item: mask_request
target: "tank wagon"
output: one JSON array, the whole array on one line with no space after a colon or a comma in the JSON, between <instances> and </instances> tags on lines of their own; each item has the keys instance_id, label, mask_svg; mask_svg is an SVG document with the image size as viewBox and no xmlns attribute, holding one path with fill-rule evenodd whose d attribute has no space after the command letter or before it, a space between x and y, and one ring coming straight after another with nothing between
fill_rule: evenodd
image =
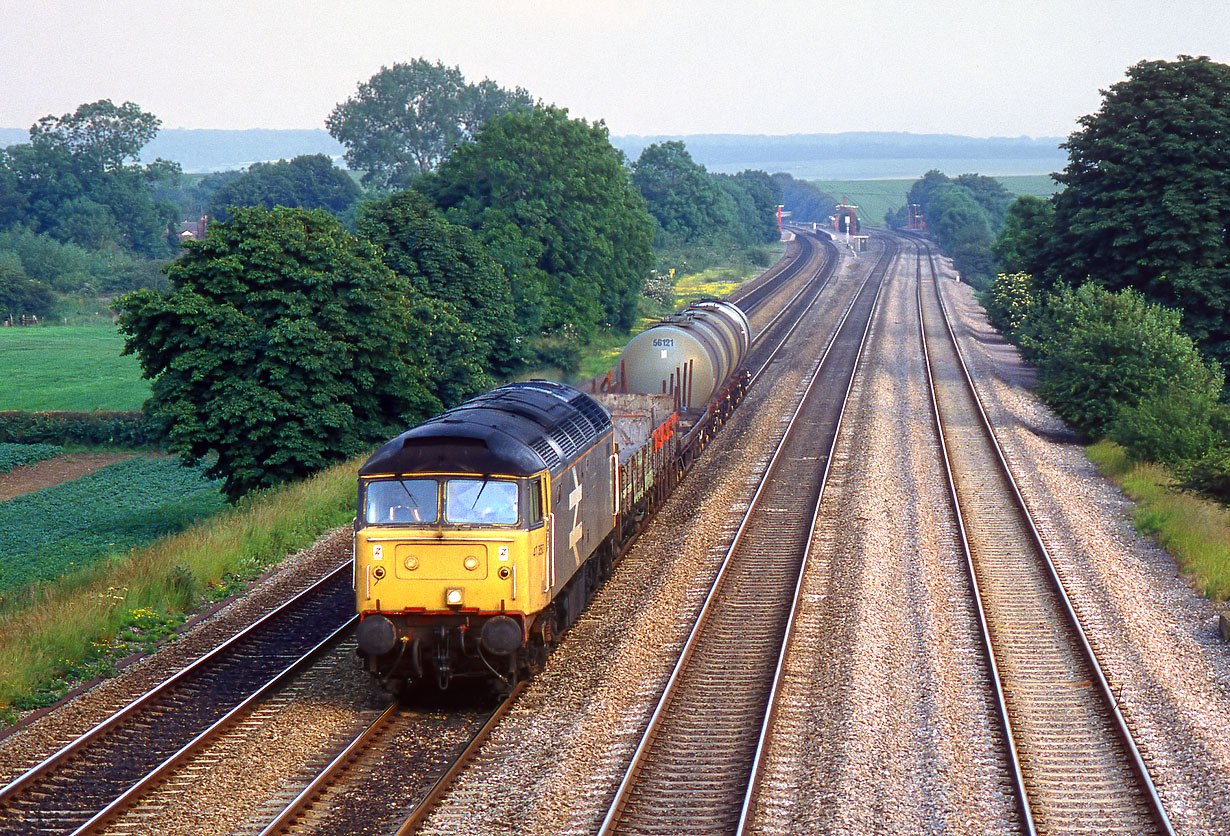
<instances>
[{"instance_id":1,"label":"tank wagon","mask_svg":"<svg viewBox=\"0 0 1230 836\"><path fill-rule=\"evenodd\" d=\"M575 621L623 551L745 393L747 377L743 362L751 334L741 311L726 302L703 302L644 331L624 350L617 384L610 378L592 393L545 380L503 385L435 417L385 443L360 467L354 550L354 588L359 621L357 650L366 668L393 692L411 682L445 688L457 677L499 678L509 683L541 668L552 644Z\"/></svg>"},{"instance_id":2,"label":"tank wagon","mask_svg":"<svg viewBox=\"0 0 1230 836\"><path fill-rule=\"evenodd\" d=\"M686 410L709 403L742 364L750 343L750 326L745 314L736 305L716 300L706 300L693 303L682 311L665 318L632 339L622 350L619 369L620 390L627 392L678 394L681 408Z\"/></svg>"}]
</instances>

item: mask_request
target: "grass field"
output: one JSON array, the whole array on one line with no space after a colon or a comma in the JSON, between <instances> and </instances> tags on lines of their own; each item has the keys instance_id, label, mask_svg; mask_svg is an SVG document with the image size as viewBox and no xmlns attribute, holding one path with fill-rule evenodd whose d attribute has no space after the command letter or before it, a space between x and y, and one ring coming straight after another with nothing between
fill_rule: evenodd
<instances>
[{"instance_id":1,"label":"grass field","mask_svg":"<svg viewBox=\"0 0 1230 836\"><path fill-rule=\"evenodd\" d=\"M0 328L0 375L4 379L0 391L0 410L49 411L139 410L150 394L149 382L141 378L139 363L134 356L120 356L124 340L111 326L91 327L18 327Z\"/></svg>"},{"instance_id":2,"label":"grass field","mask_svg":"<svg viewBox=\"0 0 1230 836\"><path fill-rule=\"evenodd\" d=\"M839 201L845 196L848 203L858 206L860 216L866 224L883 227L885 214L904 205L910 188L917 179L902 180L856 180L850 181L828 180L815 181L817 186L830 194ZM1029 194L1048 197L1057 187L1048 175L1027 175L1023 176L1006 176L996 178L1014 195Z\"/></svg>"},{"instance_id":3,"label":"grass field","mask_svg":"<svg viewBox=\"0 0 1230 836\"><path fill-rule=\"evenodd\" d=\"M14 721L17 711L49 704L75 684L110 672L113 661L157 642L203 602L225 597L290 553L317 540L325 532L348 522L354 515L356 471L365 455L335 466L307 480L266 492L259 492L181 532L133 550L114 542L118 556L68 571L63 577L10 594L0 606L0 723ZM125 522L109 500L103 518L121 538L134 528L167 517L164 504L172 499L142 499L142 508L131 509ZM30 526L52 522L42 518L27 522ZM27 513L39 513L48 504L36 509L25 506ZM5 511L21 499L0 504ZM175 479L163 487L175 491Z\"/></svg>"}]
</instances>

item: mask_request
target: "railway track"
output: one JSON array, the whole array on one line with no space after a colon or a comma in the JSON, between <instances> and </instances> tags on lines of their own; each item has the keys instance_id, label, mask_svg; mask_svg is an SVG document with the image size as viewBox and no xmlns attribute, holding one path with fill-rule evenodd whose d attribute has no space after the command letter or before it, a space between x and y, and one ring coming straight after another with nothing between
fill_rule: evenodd
<instances>
[{"instance_id":1,"label":"railway track","mask_svg":"<svg viewBox=\"0 0 1230 836\"><path fill-rule=\"evenodd\" d=\"M464 719L470 733L468 742L450 758L451 764L442 773L438 766L425 771L423 761L432 754L428 747L405 747L402 740L423 720L420 712L394 702L337 754L330 763L260 831L259 836L282 834L344 834L365 831L400 834L414 832L432 810L457 774L465 767L528 684L523 682L516 686L493 710L466 714ZM427 773L438 775L434 781L426 781L417 796L404 794L404 789L392 796L376 789L391 776Z\"/></svg>"},{"instance_id":2,"label":"railway track","mask_svg":"<svg viewBox=\"0 0 1230 836\"><path fill-rule=\"evenodd\" d=\"M349 564L339 568L239 634L157 686L0 789L0 836L83 833L96 831L221 728L308 663L313 656L338 639L353 616L353 597Z\"/></svg>"},{"instance_id":3,"label":"railway track","mask_svg":"<svg viewBox=\"0 0 1230 836\"><path fill-rule=\"evenodd\" d=\"M918 276L917 293L923 351L931 384L933 414L944 458L961 547L968 566L982 626L982 636L1006 743L1007 759L1017 789L1022 827L1029 833L1173 833L1169 820L1114 696L1090 646L979 401L952 330L932 262L927 253L928 275Z\"/></svg>"},{"instance_id":4,"label":"railway track","mask_svg":"<svg viewBox=\"0 0 1230 836\"><path fill-rule=\"evenodd\" d=\"M724 559L692 631L598 832L605 834L628 832L703 833L731 832L743 816L762 733L770 725L776 674L782 659L817 511L822 499L829 457L885 273L896 252L886 251L846 311L811 380Z\"/></svg>"}]
</instances>

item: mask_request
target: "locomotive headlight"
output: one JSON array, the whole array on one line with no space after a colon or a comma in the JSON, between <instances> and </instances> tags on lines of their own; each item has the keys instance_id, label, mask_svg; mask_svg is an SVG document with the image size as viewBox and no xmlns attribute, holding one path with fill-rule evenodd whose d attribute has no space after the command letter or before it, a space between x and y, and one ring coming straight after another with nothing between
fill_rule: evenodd
<instances>
[{"instance_id":1,"label":"locomotive headlight","mask_svg":"<svg viewBox=\"0 0 1230 836\"><path fill-rule=\"evenodd\" d=\"M448 606L455 607L461 606L463 602L463 590L459 588L448 588L445 592L445 601Z\"/></svg>"},{"instance_id":2,"label":"locomotive headlight","mask_svg":"<svg viewBox=\"0 0 1230 836\"><path fill-rule=\"evenodd\" d=\"M479 565L479 561L477 557L473 555L464 557L463 564L466 569L472 571L477 569Z\"/></svg>"},{"instance_id":3,"label":"locomotive headlight","mask_svg":"<svg viewBox=\"0 0 1230 836\"><path fill-rule=\"evenodd\" d=\"M417 569L420 564L419 559L413 555L409 555L404 562L405 568L412 571Z\"/></svg>"}]
</instances>

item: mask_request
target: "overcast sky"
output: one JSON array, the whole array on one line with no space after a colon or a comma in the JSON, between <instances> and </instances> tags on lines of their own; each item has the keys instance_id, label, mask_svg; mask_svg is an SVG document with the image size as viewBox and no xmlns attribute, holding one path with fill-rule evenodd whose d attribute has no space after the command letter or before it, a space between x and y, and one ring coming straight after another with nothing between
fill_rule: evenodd
<instances>
[{"instance_id":1,"label":"overcast sky","mask_svg":"<svg viewBox=\"0 0 1230 836\"><path fill-rule=\"evenodd\" d=\"M82 103L104 99L132 101L161 118L164 128L321 128L328 113L382 66L421 57L459 66L468 80L490 79L569 109L573 115L606 122L613 134L800 133L873 130L953 133L977 136L1066 136L1079 116L1097 110L1100 90L1120 80L1131 63L1192 53L1230 64L1230 0L913 0L800 1L584 0L345 0L186 0L0 0L0 127L26 128L43 115L69 113Z\"/></svg>"}]
</instances>

